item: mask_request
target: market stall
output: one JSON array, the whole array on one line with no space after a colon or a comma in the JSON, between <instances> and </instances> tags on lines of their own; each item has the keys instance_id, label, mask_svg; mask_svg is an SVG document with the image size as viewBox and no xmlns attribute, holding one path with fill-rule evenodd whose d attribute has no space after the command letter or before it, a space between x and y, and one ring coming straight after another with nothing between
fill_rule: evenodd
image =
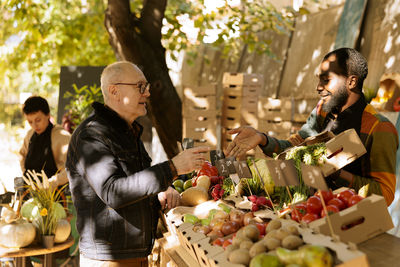
<instances>
[{"instance_id":1,"label":"market stall","mask_svg":"<svg viewBox=\"0 0 400 267\"><path fill-rule=\"evenodd\" d=\"M327 188L325 178L365 154L365 149L354 131L346 131L336 136L325 133L272 158L254 158L250 157L243 161L232 158L224 158L220 151L211 151L210 162L206 162L200 171L180 178L174 182L174 186L182 191L183 206L170 210L164 217L169 232L157 241L161 247L160 258L161 267L169 263L179 266L283 266L291 264L298 266L393 266L398 262L399 257L396 252L400 247L400 239L386 233L393 225L385 200L381 195L366 195L361 189L358 193L349 188L340 188L334 191Z\"/></svg>"}]
</instances>

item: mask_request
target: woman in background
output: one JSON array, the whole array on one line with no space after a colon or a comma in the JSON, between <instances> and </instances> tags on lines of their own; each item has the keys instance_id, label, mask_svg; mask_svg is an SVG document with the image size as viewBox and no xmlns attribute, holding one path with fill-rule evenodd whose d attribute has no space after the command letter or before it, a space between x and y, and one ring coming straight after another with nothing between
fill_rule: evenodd
<instances>
[{"instance_id":1,"label":"woman in background","mask_svg":"<svg viewBox=\"0 0 400 267\"><path fill-rule=\"evenodd\" d=\"M25 102L22 109L25 118L32 128L27 134L24 140L22 148L20 150L20 162L22 171L25 176L26 170L34 170L39 174L43 169L49 179L50 188L54 188L66 184L68 180L65 168L65 164L68 146L70 139L70 133L65 130L59 125L53 125L50 121L50 110L47 100L39 96L30 96Z\"/></svg>"}]
</instances>

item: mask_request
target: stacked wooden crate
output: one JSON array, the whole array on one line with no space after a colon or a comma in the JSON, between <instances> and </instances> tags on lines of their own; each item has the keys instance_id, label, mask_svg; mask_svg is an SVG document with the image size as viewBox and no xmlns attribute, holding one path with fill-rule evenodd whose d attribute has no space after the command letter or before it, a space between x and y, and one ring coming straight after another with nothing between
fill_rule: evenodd
<instances>
[{"instance_id":1,"label":"stacked wooden crate","mask_svg":"<svg viewBox=\"0 0 400 267\"><path fill-rule=\"evenodd\" d=\"M258 104L258 115L259 119L258 128L259 131L264 132L268 135L280 139L285 139L289 137L292 129L292 98L287 98L277 99L265 97L260 97Z\"/></svg>"},{"instance_id":2,"label":"stacked wooden crate","mask_svg":"<svg viewBox=\"0 0 400 267\"><path fill-rule=\"evenodd\" d=\"M292 118L293 128L292 130L295 132L298 131L305 122L312 111L316 106L319 100L318 95L316 94L309 94L301 97L297 97L293 99L293 114Z\"/></svg>"},{"instance_id":3,"label":"stacked wooden crate","mask_svg":"<svg viewBox=\"0 0 400 267\"><path fill-rule=\"evenodd\" d=\"M193 86L185 86L183 92L183 105L182 109L183 117L183 138L192 138L194 141L194 147L203 145L208 146L212 149L216 149L217 145L217 120L216 97L216 85L210 85L208 86L203 86L199 87Z\"/></svg>"},{"instance_id":4,"label":"stacked wooden crate","mask_svg":"<svg viewBox=\"0 0 400 267\"><path fill-rule=\"evenodd\" d=\"M258 74L234 73L224 73L222 82L223 86L223 99L221 123L222 133L222 148L226 148L228 144L232 141L232 136L226 133L231 129L246 125L248 125L257 128L258 124L257 105L259 96L263 87L263 76Z\"/></svg>"}]
</instances>

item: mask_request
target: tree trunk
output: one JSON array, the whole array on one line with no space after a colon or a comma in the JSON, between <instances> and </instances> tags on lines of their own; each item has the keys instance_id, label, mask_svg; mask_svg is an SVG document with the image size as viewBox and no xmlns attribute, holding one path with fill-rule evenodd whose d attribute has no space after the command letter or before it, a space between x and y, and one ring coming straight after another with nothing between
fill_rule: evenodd
<instances>
[{"instance_id":1,"label":"tree trunk","mask_svg":"<svg viewBox=\"0 0 400 267\"><path fill-rule=\"evenodd\" d=\"M165 50L161 44L161 32L162 22L167 0L145 0L140 19L130 11L129 0L109 0L107 9L105 15L105 25L110 37L110 43L114 50L120 60L126 60L134 63L140 67L148 81L151 83L150 93L151 93L148 109L153 125L156 129L167 156L171 158L178 153L177 141L181 141L182 137L182 128L181 113L182 105L179 97L171 81L165 59Z\"/></svg>"}]
</instances>

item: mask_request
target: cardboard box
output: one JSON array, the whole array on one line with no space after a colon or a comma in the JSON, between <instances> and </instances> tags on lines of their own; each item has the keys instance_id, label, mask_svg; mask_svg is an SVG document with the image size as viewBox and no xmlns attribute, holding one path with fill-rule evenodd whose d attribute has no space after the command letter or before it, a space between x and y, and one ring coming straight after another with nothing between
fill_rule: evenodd
<instances>
[{"instance_id":1,"label":"cardboard box","mask_svg":"<svg viewBox=\"0 0 400 267\"><path fill-rule=\"evenodd\" d=\"M324 177L326 177L332 174L338 170L349 164L366 153L366 150L357 133L354 129L349 129L337 135L338 136L331 137L332 133L324 132L316 136L311 137L306 139L301 145L310 145L314 143L325 142L327 151L327 157L326 161L322 165L318 167L321 171ZM285 151L278 156L279 159L284 159L286 154L289 150Z\"/></svg>"},{"instance_id":2,"label":"cardboard box","mask_svg":"<svg viewBox=\"0 0 400 267\"><path fill-rule=\"evenodd\" d=\"M374 237L391 229L394 227L390 214L388 212L386 202L383 196L373 194L372 195L362 200L355 205L333 214L329 216L330 218L334 234L339 236L341 242L352 242L357 244ZM325 235L330 235L331 233L328 226L327 218L326 217L314 221L309 224L310 227Z\"/></svg>"},{"instance_id":3,"label":"cardboard box","mask_svg":"<svg viewBox=\"0 0 400 267\"><path fill-rule=\"evenodd\" d=\"M183 92L184 97L189 98L195 97L198 96L203 96L216 95L216 86L215 84L211 84L207 86L182 86L184 87Z\"/></svg>"},{"instance_id":4,"label":"cardboard box","mask_svg":"<svg viewBox=\"0 0 400 267\"><path fill-rule=\"evenodd\" d=\"M245 85L258 86L262 87L264 83L264 80L263 75L259 74L236 73L225 72L223 75L222 84L225 85Z\"/></svg>"},{"instance_id":5,"label":"cardboard box","mask_svg":"<svg viewBox=\"0 0 400 267\"><path fill-rule=\"evenodd\" d=\"M367 152L357 133L354 129L349 129L337 135L327 142L326 141L327 155L327 160L321 167L323 175L326 177L354 161L363 155Z\"/></svg>"},{"instance_id":6,"label":"cardboard box","mask_svg":"<svg viewBox=\"0 0 400 267\"><path fill-rule=\"evenodd\" d=\"M264 97L260 97L258 103L258 115L259 119L277 121L290 121L292 116L292 100L288 98L280 99L268 98Z\"/></svg>"}]
</instances>

